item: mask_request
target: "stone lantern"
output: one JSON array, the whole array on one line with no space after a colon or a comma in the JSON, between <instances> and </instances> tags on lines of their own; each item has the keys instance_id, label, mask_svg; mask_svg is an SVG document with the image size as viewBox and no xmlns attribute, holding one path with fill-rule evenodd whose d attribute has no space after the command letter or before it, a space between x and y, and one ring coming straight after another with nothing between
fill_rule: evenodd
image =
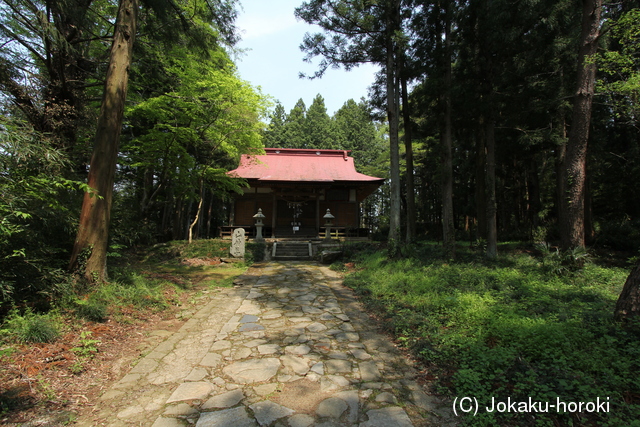
<instances>
[{"instance_id":1,"label":"stone lantern","mask_svg":"<svg viewBox=\"0 0 640 427\"><path fill-rule=\"evenodd\" d=\"M331 238L331 226L333 225L332 221L335 217L330 213L330 209L327 209L326 213L323 217L325 220L325 240L330 242Z\"/></svg>"},{"instance_id":2,"label":"stone lantern","mask_svg":"<svg viewBox=\"0 0 640 427\"><path fill-rule=\"evenodd\" d=\"M262 230L263 225L264 227L263 220L265 216L262 212L261 208L258 208L258 213L253 216L254 219L255 217L256 235L255 240L258 241L263 241Z\"/></svg>"}]
</instances>

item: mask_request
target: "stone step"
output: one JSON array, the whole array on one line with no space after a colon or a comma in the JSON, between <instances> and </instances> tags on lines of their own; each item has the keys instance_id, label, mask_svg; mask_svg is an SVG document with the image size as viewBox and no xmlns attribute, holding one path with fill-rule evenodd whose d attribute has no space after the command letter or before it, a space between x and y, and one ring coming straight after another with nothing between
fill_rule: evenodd
<instances>
[{"instance_id":1,"label":"stone step","mask_svg":"<svg viewBox=\"0 0 640 427\"><path fill-rule=\"evenodd\" d=\"M279 261L295 261L299 260L301 261L310 259L310 257L306 256L307 257L301 256L279 256L279 255L275 257L272 259Z\"/></svg>"},{"instance_id":2,"label":"stone step","mask_svg":"<svg viewBox=\"0 0 640 427\"><path fill-rule=\"evenodd\" d=\"M305 247L306 248L277 248L276 256L277 255L307 255L309 254L309 250Z\"/></svg>"},{"instance_id":3,"label":"stone step","mask_svg":"<svg viewBox=\"0 0 640 427\"><path fill-rule=\"evenodd\" d=\"M310 249L310 244L307 242L274 242L275 247L273 253L273 258L281 260L310 259L309 253Z\"/></svg>"}]
</instances>

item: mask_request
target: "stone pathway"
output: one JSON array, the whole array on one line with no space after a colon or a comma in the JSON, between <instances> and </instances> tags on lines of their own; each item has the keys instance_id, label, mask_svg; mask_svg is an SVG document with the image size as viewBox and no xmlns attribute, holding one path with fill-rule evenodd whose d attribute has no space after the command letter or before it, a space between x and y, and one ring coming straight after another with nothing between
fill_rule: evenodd
<instances>
[{"instance_id":1,"label":"stone pathway","mask_svg":"<svg viewBox=\"0 0 640 427\"><path fill-rule=\"evenodd\" d=\"M133 367L131 371L102 396L93 414L76 421L79 426L133 426L174 427L180 426L213 427L277 426L304 427L356 426L361 427L456 426L448 404L424 393L414 379L416 373L386 338L370 330L367 316L335 272L314 263L287 262L266 264L252 269L235 281L240 286L211 292L203 307L177 332L157 331L153 334L163 341Z\"/></svg>"}]
</instances>

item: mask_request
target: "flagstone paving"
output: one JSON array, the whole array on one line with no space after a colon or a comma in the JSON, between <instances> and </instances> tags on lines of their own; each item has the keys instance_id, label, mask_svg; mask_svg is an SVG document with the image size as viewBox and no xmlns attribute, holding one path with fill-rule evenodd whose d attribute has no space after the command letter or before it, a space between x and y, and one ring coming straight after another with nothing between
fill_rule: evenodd
<instances>
[{"instance_id":1,"label":"flagstone paving","mask_svg":"<svg viewBox=\"0 0 640 427\"><path fill-rule=\"evenodd\" d=\"M163 340L102 396L93 414L76 420L79 426L132 426L175 427L179 426L214 427L241 427L274 426L285 427L334 426L383 427L400 426L456 426L448 404L433 396L425 394L415 379L415 371L387 338L373 331L369 320L349 289L342 286L339 275L327 268L311 262L266 263L250 269L236 281L236 287L209 292L202 306L177 332L157 331L154 335Z\"/></svg>"}]
</instances>

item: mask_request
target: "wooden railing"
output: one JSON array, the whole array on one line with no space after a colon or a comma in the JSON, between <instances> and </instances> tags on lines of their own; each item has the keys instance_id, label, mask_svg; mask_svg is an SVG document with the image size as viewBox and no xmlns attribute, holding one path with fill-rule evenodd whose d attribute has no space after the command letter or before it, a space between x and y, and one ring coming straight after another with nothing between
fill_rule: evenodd
<instances>
[{"instance_id":1,"label":"wooden railing","mask_svg":"<svg viewBox=\"0 0 640 427\"><path fill-rule=\"evenodd\" d=\"M365 238L369 236L371 230L364 228L358 228L339 226L335 227L331 226L331 238ZM245 237L253 237L255 233L255 226L247 225L236 225L234 226L222 226L218 227L219 231L219 236L222 238L231 238L235 229L242 228L245 230ZM290 232L290 229L283 228L281 233L277 232L281 229L279 227L276 231L276 237L294 237L298 234L300 235L305 233L299 233L294 234ZM271 236L271 227L263 227L263 236L267 237ZM326 234L326 227L320 227L319 238L325 238Z\"/></svg>"},{"instance_id":2,"label":"wooden railing","mask_svg":"<svg viewBox=\"0 0 640 427\"><path fill-rule=\"evenodd\" d=\"M369 229L364 228L342 227L333 227L332 225L331 229L331 238L342 238L365 237L369 237ZM326 227L320 227L320 238L326 238Z\"/></svg>"}]
</instances>

